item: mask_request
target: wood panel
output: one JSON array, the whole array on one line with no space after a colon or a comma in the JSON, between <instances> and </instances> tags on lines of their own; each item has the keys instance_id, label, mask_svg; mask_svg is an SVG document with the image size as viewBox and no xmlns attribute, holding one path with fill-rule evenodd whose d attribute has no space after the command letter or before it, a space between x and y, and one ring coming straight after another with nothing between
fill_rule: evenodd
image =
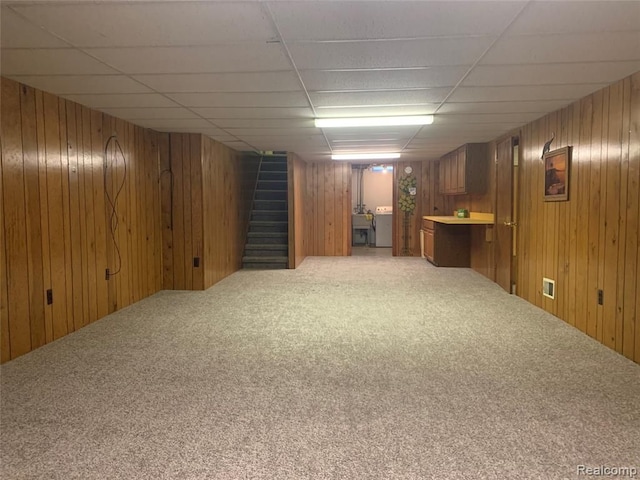
<instances>
[{"instance_id":1,"label":"wood panel","mask_svg":"<svg viewBox=\"0 0 640 480\"><path fill-rule=\"evenodd\" d=\"M203 247L203 211L202 136L198 134L178 133L159 134L159 149L161 201L163 277L162 284L165 289L188 290L204 290L204 269L202 265ZM200 262L199 266L195 266L196 258Z\"/></svg>"},{"instance_id":2,"label":"wood panel","mask_svg":"<svg viewBox=\"0 0 640 480\"><path fill-rule=\"evenodd\" d=\"M4 247L6 243L5 234L4 210L3 161L2 135L0 135L0 244L2 247L0 249L0 363L3 363L11 359L8 300L7 263Z\"/></svg>"},{"instance_id":3,"label":"wood panel","mask_svg":"<svg viewBox=\"0 0 640 480\"><path fill-rule=\"evenodd\" d=\"M312 162L305 165L298 163L295 170L299 171L299 183L306 182L301 189L301 199L296 200L296 204L300 202L304 206L297 212L305 217L302 229L304 233L303 244L303 251L305 256L347 256L351 254L351 165L347 163Z\"/></svg>"},{"instance_id":4,"label":"wood panel","mask_svg":"<svg viewBox=\"0 0 640 480\"><path fill-rule=\"evenodd\" d=\"M306 208L307 190L306 180L307 176L307 163L291 152L288 156L288 202L289 208L288 212L289 224L289 268L297 268L302 262L306 256L308 238L306 238L307 224L307 212ZM342 206L336 210L336 214L340 213ZM343 237L344 233L341 229L338 233Z\"/></svg>"},{"instance_id":5,"label":"wood panel","mask_svg":"<svg viewBox=\"0 0 640 480\"><path fill-rule=\"evenodd\" d=\"M39 182L35 90L25 86L20 86L20 95L21 107L23 164L25 169L25 196L28 261L29 291L31 335L31 348L36 348L46 343L44 280L41 273L43 268L42 235L42 228L40 214L40 186Z\"/></svg>"},{"instance_id":6,"label":"wood panel","mask_svg":"<svg viewBox=\"0 0 640 480\"><path fill-rule=\"evenodd\" d=\"M523 127L521 150L520 230L518 268L519 295L559 317L613 349L640 363L638 340L638 299L640 292L638 279L638 248L640 152L638 131L640 119L640 72L612 85ZM539 157L544 143L555 132L557 136L551 148L573 145L568 203L544 202L542 196L542 164ZM542 299L540 292L543 275L552 275L556 282L556 300ZM603 290L603 305L598 304L598 290Z\"/></svg>"},{"instance_id":7,"label":"wood panel","mask_svg":"<svg viewBox=\"0 0 640 480\"><path fill-rule=\"evenodd\" d=\"M420 230L422 223L422 216L423 209L422 202L424 195L422 191L424 186L421 183L423 162L419 161L398 161L394 167L393 198L392 252L394 256L399 256L403 255L404 238L405 233L404 226L404 219L405 213L400 210L399 205L399 195L398 182L401 177L405 175L404 169L409 165L412 169L411 175L415 176L417 181L416 201L416 207L413 213L409 217L409 225L408 230L409 238L408 242L409 250L409 256L420 256Z\"/></svg>"},{"instance_id":8,"label":"wood panel","mask_svg":"<svg viewBox=\"0 0 640 480\"><path fill-rule=\"evenodd\" d=\"M243 254L248 227L251 199L257 173L258 158L250 155L244 156L220 143L205 137L200 137L201 152L199 166L201 178L201 200L194 199L194 203L202 203L196 207L202 211L202 238L196 241L194 252L202 250L203 288L207 288L241 268ZM192 217L194 225L198 218Z\"/></svg>"},{"instance_id":9,"label":"wood panel","mask_svg":"<svg viewBox=\"0 0 640 480\"><path fill-rule=\"evenodd\" d=\"M2 133L3 207L5 247L6 253L8 329L9 333L9 350L12 359L31 350L31 336L29 290L28 256L27 239L25 200L25 179L21 128L20 87L17 83L3 81L1 86L2 106L1 125Z\"/></svg>"},{"instance_id":10,"label":"wood panel","mask_svg":"<svg viewBox=\"0 0 640 480\"><path fill-rule=\"evenodd\" d=\"M626 237L620 240L625 243L624 274L622 294L623 298L622 305L623 329L622 333L623 355L640 363L640 307L640 282L638 278L640 271L639 237L640 233L640 196L640 113L640 76L635 75L630 80L626 89L629 93L629 100L624 102L624 109L623 116L630 128L622 130L630 132L627 139L628 149L627 158L628 168L622 171L627 173L627 197L622 211L626 218ZM625 154L623 149L623 159Z\"/></svg>"},{"instance_id":11,"label":"wood panel","mask_svg":"<svg viewBox=\"0 0 640 480\"><path fill-rule=\"evenodd\" d=\"M147 272L161 272L161 245L157 242L154 253L145 252L147 238L153 238L154 223L160 224L157 143L149 142L156 134L103 114L7 79L3 78L1 115L2 139L2 177L0 231L3 244L0 275L2 346L1 361L7 361L75 330L160 289L160 276L153 282L145 282ZM112 238L110 219L111 209L104 193L110 192L125 172L128 186L117 199L115 215L119 222ZM124 158L105 163L104 150L106 138L116 135L125 153ZM105 269L117 269L116 241L123 255L120 272L106 280ZM47 305L47 290L52 290L53 302ZM127 278L137 278L130 288Z\"/></svg>"}]
</instances>

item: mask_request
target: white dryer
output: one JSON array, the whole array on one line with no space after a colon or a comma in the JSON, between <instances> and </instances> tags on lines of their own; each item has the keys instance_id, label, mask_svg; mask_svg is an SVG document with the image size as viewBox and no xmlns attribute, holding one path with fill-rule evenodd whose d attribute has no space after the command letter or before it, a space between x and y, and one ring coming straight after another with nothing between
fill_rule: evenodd
<instances>
[{"instance_id":1,"label":"white dryer","mask_svg":"<svg viewBox=\"0 0 640 480\"><path fill-rule=\"evenodd\" d=\"M375 213L375 242L376 247L392 247L392 230L393 210L393 206L377 206Z\"/></svg>"}]
</instances>

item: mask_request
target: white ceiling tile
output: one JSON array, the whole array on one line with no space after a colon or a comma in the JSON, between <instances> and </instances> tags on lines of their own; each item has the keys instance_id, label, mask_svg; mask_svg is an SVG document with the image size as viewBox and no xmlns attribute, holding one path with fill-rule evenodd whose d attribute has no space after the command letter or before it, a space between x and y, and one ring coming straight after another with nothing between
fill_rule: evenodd
<instances>
[{"instance_id":1,"label":"white ceiling tile","mask_svg":"<svg viewBox=\"0 0 640 480\"><path fill-rule=\"evenodd\" d=\"M192 110L205 118L217 119L226 118L234 119L233 118L245 119L250 118L260 119L281 118L314 118L313 113L310 107L300 108L278 107L268 107L256 108L246 107L242 108L226 107L194 107Z\"/></svg>"},{"instance_id":2,"label":"white ceiling tile","mask_svg":"<svg viewBox=\"0 0 640 480\"><path fill-rule=\"evenodd\" d=\"M480 2L467 1L459 2L431 1L433 2L408 2L400 4L396 2L277 2L270 5L285 40L332 40L355 39L399 38L424 36L498 34L505 28L521 7L522 2L492 2L491 8Z\"/></svg>"},{"instance_id":3,"label":"white ceiling tile","mask_svg":"<svg viewBox=\"0 0 640 480\"><path fill-rule=\"evenodd\" d=\"M275 33L269 20L259 3L241 2L227 2L223 3L197 2L134 4L92 4L58 5L36 5L15 7L17 11L39 25L78 46L150 46L173 45L207 45L251 40L264 41L275 38Z\"/></svg>"},{"instance_id":4,"label":"white ceiling tile","mask_svg":"<svg viewBox=\"0 0 640 480\"><path fill-rule=\"evenodd\" d=\"M623 61L640 60L640 32L629 32L576 34L533 35L525 36L507 35L501 38L482 60L480 65L528 64L589 62L604 61Z\"/></svg>"},{"instance_id":5,"label":"white ceiling tile","mask_svg":"<svg viewBox=\"0 0 640 480\"><path fill-rule=\"evenodd\" d=\"M68 47L67 43L46 32L22 18L11 9L7 7L0 8L0 43L3 48L15 48Z\"/></svg>"},{"instance_id":6,"label":"white ceiling tile","mask_svg":"<svg viewBox=\"0 0 640 480\"><path fill-rule=\"evenodd\" d=\"M169 99L158 94L118 94L90 95L64 95L65 98L90 107L99 109L104 108L144 107L176 107L177 105Z\"/></svg>"},{"instance_id":7,"label":"white ceiling tile","mask_svg":"<svg viewBox=\"0 0 640 480\"><path fill-rule=\"evenodd\" d=\"M551 101L521 101L499 102L452 103L448 102L441 107L438 113L456 113L460 114L469 113L540 113L542 115L556 110L565 106L570 102L559 100Z\"/></svg>"},{"instance_id":8,"label":"white ceiling tile","mask_svg":"<svg viewBox=\"0 0 640 480\"><path fill-rule=\"evenodd\" d=\"M13 76L12 78L17 81L48 92L60 95L65 94L94 94L117 93L153 93L152 90L124 75L65 75L49 76L46 75L42 76Z\"/></svg>"},{"instance_id":9,"label":"white ceiling tile","mask_svg":"<svg viewBox=\"0 0 640 480\"><path fill-rule=\"evenodd\" d=\"M339 108L333 107L329 108L319 107L315 107L319 118L347 117L382 116L405 115L419 115L434 113L439 104L435 104L413 105L403 105L387 106L367 107L363 106L357 107Z\"/></svg>"},{"instance_id":10,"label":"white ceiling tile","mask_svg":"<svg viewBox=\"0 0 640 480\"><path fill-rule=\"evenodd\" d=\"M330 143L333 149L339 149L343 150L361 148L383 148L400 149L408 142L409 138L401 139L394 141L377 140L355 141L334 141L330 140Z\"/></svg>"},{"instance_id":11,"label":"white ceiling tile","mask_svg":"<svg viewBox=\"0 0 640 480\"><path fill-rule=\"evenodd\" d=\"M155 90L174 93L181 92L265 92L272 91L277 92L302 90L299 80L294 71L281 71L283 72L237 73L197 74L184 75L180 74L150 75L138 75L134 78Z\"/></svg>"},{"instance_id":12,"label":"white ceiling tile","mask_svg":"<svg viewBox=\"0 0 640 480\"><path fill-rule=\"evenodd\" d=\"M159 127L153 127L153 129L161 132L172 133L184 133L203 134L208 136L213 135L220 135L225 132L212 126L206 127L194 127L176 126L178 127L170 126L161 126Z\"/></svg>"},{"instance_id":13,"label":"white ceiling tile","mask_svg":"<svg viewBox=\"0 0 640 480\"><path fill-rule=\"evenodd\" d=\"M344 106L375 105L381 106L390 105L421 105L429 103L438 103L442 101L451 90L448 88L430 88L432 89L414 90L384 91L350 92L335 92L319 93L309 92L313 105L319 107Z\"/></svg>"},{"instance_id":14,"label":"white ceiling tile","mask_svg":"<svg viewBox=\"0 0 640 480\"><path fill-rule=\"evenodd\" d=\"M200 118L195 114L185 108L176 107L178 108L167 107L163 108L142 108L136 107L132 108L128 107L120 108L104 108L103 106L100 110L113 116L124 119L129 120L160 119L191 119Z\"/></svg>"},{"instance_id":15,"label":"white ceiling tile","mask_svg":"<svg viewBox=\"0 0 640 480\"><path fill-rule=\"evenodd\" d=\"M267 136L271 137L282 136L299 136L303 135L307 136L314 135L320 135L322 134L321 130L313 127L311 128L297 128L224 128L229 134L244 138L250 136Z\"/></svg>"},{"instance_id":16,"label":"white ceiling tile","mask_svg":"<svg viewBox=\"0 0 640 480\"><path fill-rule=\"evenodd\" d=\"M494 138L503 132L508 131L519 126L518 124L504 126L491 124L487 125L477 124L479 125L467 125L461 128L459 125L432 125L428 128L424 128L417 134L415 138L432 139L437 139L451 135L457 136L470 134L481 135L494 135L494 137L488 137L490 138Z\"/></svg>"},{"instance_id":17,"label":"white ceiling tile","mask_svg":"<svg viewBox=\"0 0 640 480\"><path fill-rule=\"evenodd\" d=\"M230 148L240 152L241 151L253 151L254 149L255 148L243 142L235 141L220 141L220 143L222 143ZM208 135L214 140L219 141L214 136Z\"/></svg>"},{"instance_id":18,"label":"white ceiling tile","mask_svg":"<svg viewBox=\"0 0 640 480\"><path fill-rule=\"evenodd\" d=\"M268 136L243 136L242 140L247 143L258 147L264 150L289 150L302 145L307 146L326 147L327 145L326 139L321 135L314 135L310 136L299 136L295 137L285 136L274 137Z\"/></svg>"},{"instance_id":19,"label":"white ceiling tile","mask_svg":"<svg viewBox=\"0 0 640 480\"><path fill-rule=\"evenodd\" d=\"M323 129L327 137L331 139L347 139L372 138L376 137L388 140L394 140L399 138L412 137L422 126L400 126L378 127L362 127L340 128L327 128Z\"/></svg>"},{"instance_id":20,"label":"white ceiling tile","mask_svg":"<svg viewBox=\"0 0 640 480\"><path fill-rule=\"evenodd\" d=\"M439 124L452 124L456 125L477 124L510 124L515 123L523 125L539 118L540 113L505 113L483 114L473 114L466 113L462 114L439 114L435 116L434 123Z\"/></svg>"},{"instance_id":21,"label":"white ceiling tile","mask_svg":"<svg viewBox=\"0 0 640 480\"><path fill-rule=\"evenodd\" d=\"M155 129L164 128L194 128L198 127L211 129L216 128L206 120L197 118L193 119L161 119L154 118L150 119L140 119L136 121L136 124Z\"/></svg>"},{"instance_id":22,"label":"white ceiling tile","mask_svg":"<svg viewBox=\"0 0 640 480\"><path fill-rule=\"evenodd\" d=\"M90 74L117 74L118 72L85 54L75 49L3 49L1 57L1 71L4 76L27 75L67 75Z\"/></svg>"},{"instance_id":23,"label":"white ceiling tile","mask_svg":"<svg viewBox=\"0 0 640 480\"><path fill-rule=\"evenodd\" d=\"M221 143L230 142L237 142L238 140L235 136L223 134L213 135L208 135L208 136L217 141Z\"/></svg>"},{"instance_id":24,"label":"white ceiling tile","mask_svg":"<svg viewBox=\"0 0 640 480\"><path fill-rule=\"evenodd\" d=\"M454 86L460 80L470 67L470 66L432 67L408 69L373 70L303 70L299 72L308 91L333 91L356 90L395 89L401 89Z\"/></svg>"},{"instance_id":25,"label":"white ceiling tile","mask_svg":"<svg viewBox=\"0 0 640 480\"><path fill-rule=\"evenodd\" d=\"M414 138L409 145L413 148L419 148L423 145L439 145L448 144L446 149L442 147L441 154L444 154L466 143L480 143L492 141L508 132L510 130L496 130L495 132L481 133L458 131L454 131L441 133L436 137Z\"/></svg>"},{"instance_id":26,"label":"white ceiling tile","mask_svg":"<svg viewBox=\"0 0 640 480\"><path fill-rule=\"evenodd\" d=\"M463 82L462 86L497 86L520 85L546 85L582 83L586 81L590 83L602 83L609 84L640 70L640 60L636 61L614 62L525 65L505 65L477 66Z\"/></svg>"},{"instance_id":27,"label":"white ceiling tile","mask_svg":"<svg viewBox=\"0 0 640 480\"><path fill-rule=\"evenodd\" d=\"M99 48L87 49L89 53L127 74L158 74L167 73L176 74L199 73L240 72L252 72L282 70L286 70L291 67L287 58L279 44L251 43L240 43L221 46L173 47L107 48Z\"/></svg>"},{"instance_id":28,"label":"white ceiling tile","mask_svg":"<svg viewBox=\"0 0 640 480\"><path fill-rule=\"evenodd\" d=\"M194 129L196 133L200 133L207 136L220 136L225 135L225 131L214 127L198 127Z\"/></svg>"},{"instance_id":29,"label":"white ceiling tile","mask_svg":"<svg viewBox=\"0 0 640 480\"><path fill-rule=\"evenodd\" d=\"M241 129L248 128L313 128L315 127L313 119L303 118L287 119L277 118L215 118L211 121L222 128L229 129L237 128Z\"/></svg>"},{"instance_id":30,"label":"white ceiling tile","mask_svg":"<svg viewBox=\"0 0 640 480\"><path fill-rule=\"evenodd\" d=\"M531 2L520 17L513 23L512 30L521 34L558 33L595 32L637 30L640 23L640 1L547 1L545 2Z\"/></svg>"},{"instance_id":31,"label":"white ceiling tile","mask_svg":"<svg viewBox=\"0 0 640 480\"><path fill-rule=\"evenodd\" d=\"M309 104L304 94L295 92L287 92L285 93L277 92L275 93L181 93L169 94L168 96L180 104L189 107L303 107Z\"/></svg>"},{"instance_id":32,"label":"white ceiling tile","mask_svg":"<svg viewBox=\"0 0 640 480\"><path fill-rule=\"evenodd\" d=\"M298 69L356 69L445 66L456 66L473 64L492 42L494 38L484 36L473 38L439 38L433 39L363 42L331 43L297 44L290 45L289 49Z\"/></svg>"},{"instance_id":33,"label":"white ceiling tile","mask_svg":"<svg viewBox=\"0 0 640 480\"><path fill-rule=\"evenodd\" d=\"M555 85L533 86L510 86L488 87L458 87L447 101L453 103L458 102L506 101L559 100L565 100L569 101L580 98L606 86L606 84L582 84L580 85Z\"/></svg>"}]
</instances>

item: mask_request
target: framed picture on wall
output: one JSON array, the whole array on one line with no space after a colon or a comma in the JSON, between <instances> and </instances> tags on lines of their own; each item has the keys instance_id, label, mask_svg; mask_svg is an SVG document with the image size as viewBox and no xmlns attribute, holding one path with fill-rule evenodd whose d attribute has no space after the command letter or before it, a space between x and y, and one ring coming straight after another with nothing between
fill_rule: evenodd
<instances>
[{"instance_id":1,"label":"framed picture on wall","mask_svg":"<svg viewBox=\"0 0 640 480\"><path fill-rule=\"evenodd\" d=\"M568 146L555 150L546 153L543 158L545 171L544 182L544 201L568 201L571 155L571 147Z\"/></svg>"}]
</instances>

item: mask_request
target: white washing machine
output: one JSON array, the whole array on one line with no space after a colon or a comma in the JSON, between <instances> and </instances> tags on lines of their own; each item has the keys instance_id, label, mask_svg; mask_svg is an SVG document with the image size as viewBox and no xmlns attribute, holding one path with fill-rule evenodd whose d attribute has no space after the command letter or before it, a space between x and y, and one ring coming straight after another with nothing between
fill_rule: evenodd
<instances>
[{"instance_id":1,"label":"white washing machine","mask_svg":"<svg viewBox=\"0 0 640 480\"><path fill-rule=\"evenodd\" d=\"M392 247L392 230L393 210L393 206L377 206L375 213L375 242L376 247Z\"/></svg>"}]
</instances>

